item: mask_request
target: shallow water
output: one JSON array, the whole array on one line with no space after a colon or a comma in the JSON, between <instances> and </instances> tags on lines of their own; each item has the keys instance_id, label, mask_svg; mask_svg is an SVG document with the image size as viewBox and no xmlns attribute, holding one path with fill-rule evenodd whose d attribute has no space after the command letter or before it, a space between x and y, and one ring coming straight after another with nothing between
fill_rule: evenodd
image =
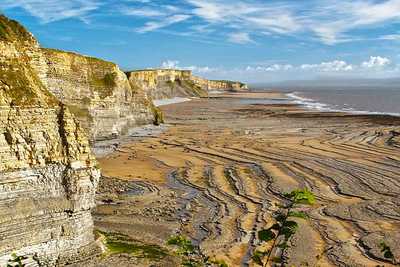
<instances>
[{"instance_id":1,"label":"shallow water","mask_svg":"<svg viewBox=\"0 0 400 267\"><path fill-rule=\"evenodd\" d=\"M293 102L296 103L301 104L307 107L323 111L345 111L355 113L383 114L387 114L400 116L400 89L388 89L384 88L385 89L306 89L288 93L287 96L291 97Z\"/></svg>"}]
</instances>

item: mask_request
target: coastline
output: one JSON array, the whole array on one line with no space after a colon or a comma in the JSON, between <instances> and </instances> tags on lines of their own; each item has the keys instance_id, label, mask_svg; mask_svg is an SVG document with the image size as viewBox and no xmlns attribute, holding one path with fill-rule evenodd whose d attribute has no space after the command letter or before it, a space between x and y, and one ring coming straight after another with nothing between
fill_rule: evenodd
<instances>
[{"instance_id":1,"label":"coastline","mask_svg":"<svg viewBox=\"0 0 400 267\"><path fill-rule=\"evenodd\" d=\"M208 99L197 99L177 105L167 105L162 107L169 125L168 129L154 136L125 143L117 151L99 159L103 174L103 182L113 183L111 177L130 186L141 187L140 195L131 195L117 191L98 194L99 204L94 214L96 229L121 232L144 242L163 245L168 237L177 233L187 236L200 245L204 254L227 262L230 266L255 265L251 260L252 250L261 248L253 237L255 229L263 229L272 223L272 214L282 202L282 194L294 189L308 187L316 194L318 205L306 211L310 220L299 221L301 231L294 236L296 241L285 252L284 260L290 265L305 261L312 265L333 266L340 262L373 266L384 262L385 266L391 266L379 253L379 243L381 239L388 243L397 254L399 247L396 243L398 222L382 216L373 216L371 212L383 212L387 209L396 210L395 206L399 204L395 196L400 190L395 173L400 172L400 139L400 118L387 115L360 115L343 112L321 112L296 104L244 104L243 99L282 99L283 95L279 92L257 93L221 93ZM327 252L326 247L334 247Z\"/></svg>"},{"instance_id":2,"label":"coastline","mask_svg":"<svg viewBox=\"0 0 400 267\"><path fill-rule=\"evenodd\" d=\"M338 109L333 108L332 105L326 104L328 103L318 102L317 100L310 98L299 96L299 92L295 91L288 93L284 93L287 97L291 98L293 102L304 106L309 109L316 110L322 112L342 112L363 115L388 115L398 117L400 116L400 113L390 112L369 111L365 110L358 110L353 107Z\"/></svg>"},{"instance_id":3,"label":"coastline","mask_svg":"<svg viewBox=\"0 0 400 267\"><path fill-rule=\"evenodd\" d=\"M193 98L177 97L173 97L175 98L171 98L161 99L153 100L154 105L157 107L168 105L181 103L189 101L193 100L191 99Z\"/></svg>"}]
</instances>

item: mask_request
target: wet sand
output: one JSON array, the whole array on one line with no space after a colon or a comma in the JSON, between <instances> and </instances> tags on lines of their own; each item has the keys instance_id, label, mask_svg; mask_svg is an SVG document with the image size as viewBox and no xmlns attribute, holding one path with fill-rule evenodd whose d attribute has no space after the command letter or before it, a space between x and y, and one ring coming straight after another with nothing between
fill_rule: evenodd
<instances>
[{"instance_id":1,"label":"wet sand","mask_svg":"<svg viewBox=\"0 0 400 267\"><path fill-rule=\"evenodd\" d=\"M283 193L296 189L308 188L316 195L317 203L306 210L310 219L298 219L299 229L291 239L289 246L282 251L274 251L275 256L281 257L285 266L393 266L400 258L400 118L387 116L357 115L333 112L319 112L306 110L299 106L288 104L244 104L239 99L279 99L284 97L278 93L238 93L216 95L212 97L161 107L170 126L161 134L123 145L115 152L99 159L104 176L98 194L98 207L94 214L96 229L123 233L141 242L163 246L170 235L178 233L190 237L206 256L223 260L230 266L257 266L251 259L252 252L262 246L255 237L257 232L274 224L273 215L284 201ZM119 266L149 266L149 261L125 259L119 262ZM168 258L160 261L150 262L155 266L177 266L179 259ZM395 260L385 258L379 246L382 241L390 247Z\"/></svg>"}]
</instances>

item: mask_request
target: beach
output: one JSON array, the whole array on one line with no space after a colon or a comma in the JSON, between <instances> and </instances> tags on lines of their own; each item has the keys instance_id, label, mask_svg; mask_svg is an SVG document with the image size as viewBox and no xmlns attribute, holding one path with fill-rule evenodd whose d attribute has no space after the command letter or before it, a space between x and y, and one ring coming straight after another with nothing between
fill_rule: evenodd
<instances>
[{"instance_id":1,"label":"beach","mask_svg":"<svg viewBox=\"0 0 400 267\"><path fill-rule=\"evenodd\" d=\"M272 250L273 257L284 262L286 266L393 266L400 256L400 199L400 118L386 115L361 115L339 112L322 112L286 102L287 96L279 92L250 93L226 93L175 104L160 106L166 117L167 128L157 134L121 144L114 152L98 159L103 175L97 195L97 207L93 214L96 230L121 233L145 244L154 244L167 249L166 241L170 236L178 234L186 236L208 256L225 262L230 266L259 266L253 259L254 252L269 248L257 240L257 232L270 227L276 222L275 215L286 201L284 194L297 189L308 188L316 197L315 205L300 207L308 218L295 218L299 228L285 247ZM92 260L87 266L108 266L112 263L127 266L177 266L180 257L169 255L157 260L130 256ZM381 247L383 241L391 250L394 260L384 256Z\"/></svg>"}]
</instances>

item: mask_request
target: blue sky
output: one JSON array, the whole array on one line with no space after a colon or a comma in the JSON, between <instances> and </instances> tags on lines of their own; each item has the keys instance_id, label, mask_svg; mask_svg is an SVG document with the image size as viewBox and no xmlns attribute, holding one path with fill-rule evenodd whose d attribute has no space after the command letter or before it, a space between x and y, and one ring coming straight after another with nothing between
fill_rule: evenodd
<instances>
[{"instance_id":1,"label":"blue sky","mask_svg":"<svg viewBox=\"0 0 400 267\"><path fill-rule=\"evenodd\" d=\"M243 80L249 82L266 82L295 79L311 79L325 77L333 78L352 77L380 78L400 76L400 0L293 0L289 1L265 0L67 0L1 0L0 9L8 16L21 22L33 32L43 46L73 51L106 59L117 63L124 69L163 67L192 69L195 73L210 78Z\"/></svg>"}]
</instances>

